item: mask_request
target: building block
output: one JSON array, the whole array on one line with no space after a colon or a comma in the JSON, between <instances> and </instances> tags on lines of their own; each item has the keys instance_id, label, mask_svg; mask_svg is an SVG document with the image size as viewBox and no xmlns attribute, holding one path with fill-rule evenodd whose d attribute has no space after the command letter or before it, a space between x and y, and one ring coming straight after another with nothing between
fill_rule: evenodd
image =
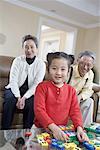
<instances>
[{"instance_id":1,"label":"building block","mask_svg":"<svg viewBox=\"0 0 100 150\"><path fill-rule=\"evenodd\" d=\"M89 144L89 143L85 141L85 143L84 141L82 145L88 150L95 150L95 147L91 144Z\"/></svg>"},{"instance_id":2,"label":"building block","mask_svg":"<svg viewBox=\"0 0 100 150\"><path fill-rule=\"evenodd\" d=\"M64 143L64 146L66 150L73 150L78 146L74 143Z\"/></svg>"}]
</instances>

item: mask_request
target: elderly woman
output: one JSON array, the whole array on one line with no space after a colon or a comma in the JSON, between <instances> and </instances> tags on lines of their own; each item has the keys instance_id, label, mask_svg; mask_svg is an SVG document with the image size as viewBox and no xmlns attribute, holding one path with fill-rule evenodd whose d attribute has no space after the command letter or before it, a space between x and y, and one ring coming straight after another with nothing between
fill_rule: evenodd
<instances>
[{"instance_id":1,"label":"elderly woman","mask_svg":"<svg viewBox=\"0 0 100 150\"><path fill-rule=\"evenodd\" d=\"M10 73L10 78L9 83L5 88L4 100L3 107L2 127L2 129L9 129L11 126L14 115L14 113L16 109L16 107L23 110L23 127L26 128L31 128L31 127L33 123L34 115L33 105L35 89L39 82L40 82L43 80L45 73L45 64L42 60L37 57L38 47L38 43L37 38L31 35L27 35L23 37L22 42L22 50L24 50L25 54L14 59L14 61L13 61Z\"/></svg>"}]
</instances>

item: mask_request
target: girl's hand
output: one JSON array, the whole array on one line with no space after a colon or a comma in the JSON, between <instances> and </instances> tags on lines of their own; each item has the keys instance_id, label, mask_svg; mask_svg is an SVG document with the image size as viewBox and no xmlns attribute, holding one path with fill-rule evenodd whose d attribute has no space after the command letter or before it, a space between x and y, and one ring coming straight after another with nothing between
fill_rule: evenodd
<instances>
[{"instance_id":1,"label":"girl's hand","mask_svg":"<svg viewBox=\"0 0 100 150\"><path fill-rule=\"evenodd\" d=\"M52 131L54 138L58 139L59 140L67 141L69 139L67 135L55 124L53 123L49 125L48 128Z\"/></svg>"},{"instance_id":2,"label":"girl's hand","mask_svg":"<svg viewBox=\"0 0 100 150\"><path fill-rule=\"evenodd\" d=\"M80 142L84 142L85 141L89 142L89 139L87 135L82 128L83 127L78 126L77 129L77 136Z\"/></svg>"}]
</instances>

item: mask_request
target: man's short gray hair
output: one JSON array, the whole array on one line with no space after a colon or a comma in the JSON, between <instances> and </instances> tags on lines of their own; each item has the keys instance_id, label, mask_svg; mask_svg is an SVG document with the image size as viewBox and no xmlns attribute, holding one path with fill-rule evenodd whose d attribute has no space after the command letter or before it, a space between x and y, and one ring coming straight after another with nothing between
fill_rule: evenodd
<instances>
[{"instance_id":1,"label":"man's short gray hair","mask_svg":"<svg viewBox=\"0 0 100 150\"><path fill-rule=\"evenodd\" d=\"M90 57L95 61L96 60L96 56L94 52L90 51L86 51L79 53L78 58L80 58L84 56L89 56Z\"/></svg>"}]
</instances>

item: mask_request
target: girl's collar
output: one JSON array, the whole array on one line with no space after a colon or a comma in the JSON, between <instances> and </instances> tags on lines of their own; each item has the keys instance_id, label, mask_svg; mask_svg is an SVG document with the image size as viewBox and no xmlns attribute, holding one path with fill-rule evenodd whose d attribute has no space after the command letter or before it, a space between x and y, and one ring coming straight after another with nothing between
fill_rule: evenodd
<instances>
[{"instance_id":1,"label":"girl's collar","mask_svg":"<svg viewBox=\"0 0 100 150\"><path fill-rule=\"evenodd\" d=\"M65 82L60 86L56 86L58 85L56 84L52 81L50 81L55 87L60 88L64 86Z\"/></svg>"}]
</instances>

